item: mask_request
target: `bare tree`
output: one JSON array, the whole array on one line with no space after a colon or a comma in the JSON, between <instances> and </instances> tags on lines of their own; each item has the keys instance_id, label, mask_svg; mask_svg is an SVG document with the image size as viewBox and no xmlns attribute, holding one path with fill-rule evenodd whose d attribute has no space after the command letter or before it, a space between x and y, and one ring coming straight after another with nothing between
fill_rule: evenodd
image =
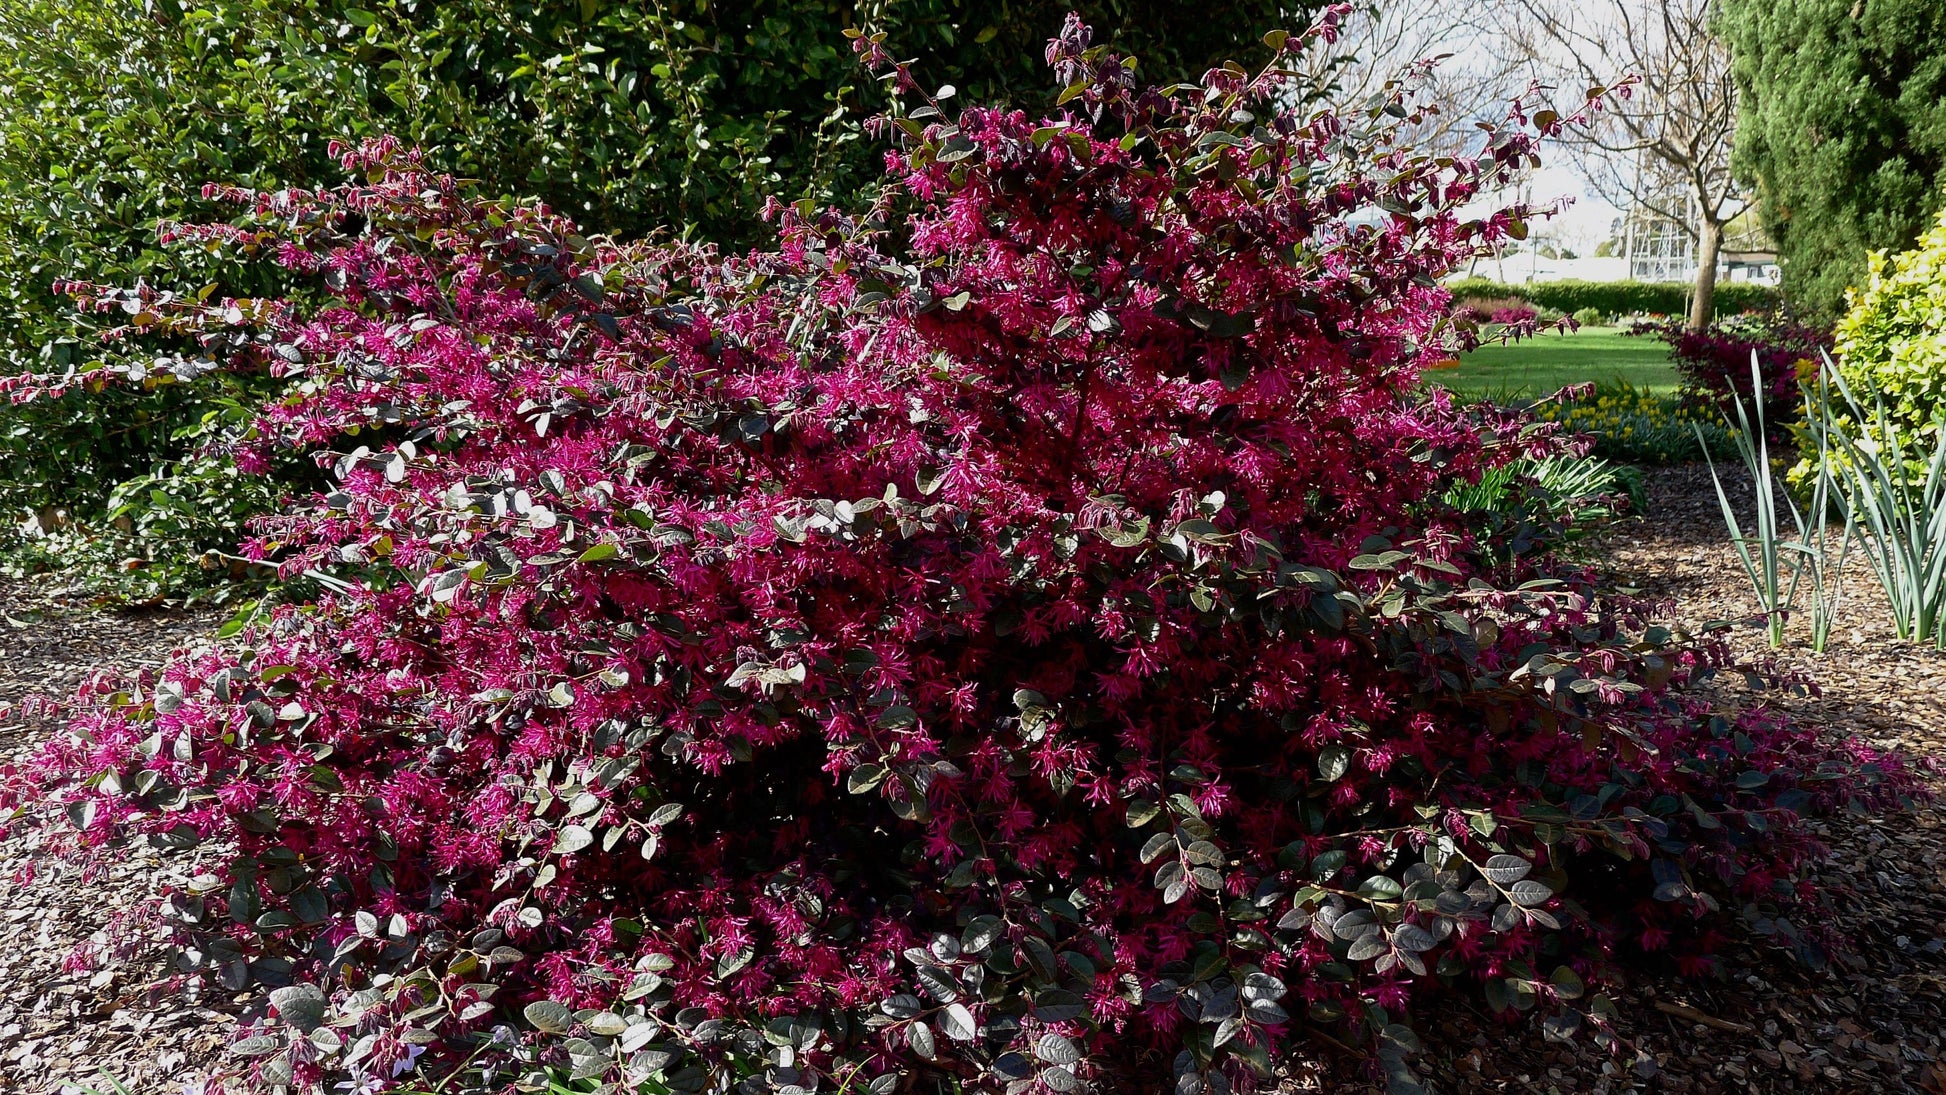
<instances>
[{"instance_id":1,"label":"bare tree","mask_svg":"<svg viewBox=\"0 0 1946 1095\"><path fill-rule=\"evenodd\" d=\"M1477 133L1474 122L1503 120L1511 96L1510 66L1504 59L1467 48L1486 31L1481 5L1447 0L1362 0L1344 21L1336 40L1307 52L1302 61L1315 86L1330 88L1327 98L1340 107L1357 107L1384 95L1400 80L1417 81L1423 89L1417 97L1429 105L1413 134L1417 146L1436 152L1461 153Z\"/></svg>"},{"instance_id":2,"label":"bare tree","mask_svg":"<svg viewBox=\"0 0 1946 1095\"><path fill-rule=\"evenodd\" d=\"M1736 118L1736 94L1728 49L1711 33L1712 0L1500 0L1500 34L1530 77L1568 93L1611 83L1627 73L1640 78L1628 99L1614 97L1590 125L1570 132L1565 139L1596 192L1623 210L1645 210L1680 225L1696 245L1698 265L1688 324L1693 330L1706 326L1712 315L1715 280L1725 229L1750 204L1731 176L1730 157Z\"/></svg>"}]
</instances>

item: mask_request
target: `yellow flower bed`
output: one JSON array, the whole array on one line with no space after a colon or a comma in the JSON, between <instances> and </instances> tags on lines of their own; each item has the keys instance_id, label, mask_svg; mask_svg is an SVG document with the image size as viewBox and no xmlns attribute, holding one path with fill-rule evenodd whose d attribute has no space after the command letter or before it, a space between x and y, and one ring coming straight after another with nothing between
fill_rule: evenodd
<instances>
[{"instance_id":1,"label":"yellow flower bed","mask_svg":"<svg viewBox=\"0 0 1946 1095\"><path fill-rule=\"evenodd\" d=\"M1594 455L1632 463L1675 463L1701 459L1694 429L1700 426L1712 453L1732 452L1730 436L1716 416L1706 409L1688 407L1677 396L1661 395L1623 383L1599 386L1592 395L1569 403L1545 403L1535 410L1540 419L1561 423L1567 431L1594 437Z\"/></svg>"}]
</instances>

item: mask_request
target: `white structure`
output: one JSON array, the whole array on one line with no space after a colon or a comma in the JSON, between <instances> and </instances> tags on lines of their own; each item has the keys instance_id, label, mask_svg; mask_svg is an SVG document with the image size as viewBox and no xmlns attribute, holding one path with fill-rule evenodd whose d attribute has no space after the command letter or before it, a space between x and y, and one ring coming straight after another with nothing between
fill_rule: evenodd
<instances>
[{"instance_id":1,"label":"white structure","mask_svg":"<svg viewBox=\"0 0 1946 1095\"><path fill-rule=\"evenodd\" d=\"M1483 277L1509 285L1570 279L1596 281L1691 282L1695 279L1698 247L1696 239L1677 222L1640 208L1616 221L1615 232L1622 245L1620 255L1607 257L1551 258L1540 251L1547 241L1531 239L1491 257L1474 260L1465 275ZM1774 246L1759 227L1727 234L1719 253L1718 280L1725 282L1750 282L1776 286L1780 273Z\"/></svg>"},{"instance_id":2,"label":"white structure","mask_svg":"<svg viewBox=\"0 0 1946 1095\"><path fill-rule=\"evenodd\" d=\"M1759 224L1747 229L1726 234L1720 257L1719 279L1736 282L1754 282L1774 286L1780 283L1781 271L1776 246Z\"/></svg>"},{"instance_id":3,"label":"white structure","mask_svg":"<svg viewBox=\"0 0 1946 1095\"><path fill-rule=\"evenodd\" d=\"M1685 224L1637 204L1609 224L1609 238L1619 244L1618 255L1586 257L1549 257L1573 248L1586 248L1599 229L1584 222L1573 237L1564 240L1546 219L1536 218L1534 234L1522 242L1505 241L1497 254L1473 259L1459 276L1485 278L1511 285L1572 279L1593 281L1694 282L1699 244ZM1776 286L1780 272L1774 245L1759 226L1727 233L1719 253L1718 280L1724 282L1753 282ZM1533 187L1530 181L1471 203L1465 210L1483 215L1513 200L1533 205ZM1700 219L1695 196L1672 196L1661 207L1686 211L1693 223Z\"/></svg>"},{"instance_id":4,"label":"white structure","mask_svg":"<svg viewBox=\"0 0 1946 1095\"><path fill-rule=\"evenodd\" d=\"M1626 280L1629 276L1627 260L1617 257L1549 258L1530 247L1474 262L1467 275L1481 277L1507 284L1569 280L1605 281Z\"/></svg>"},{"instance_id":5,"label":"white structure","mask_svg":"<svg viewBox=\"0 0 1946 1095\"><path fill-rule=\"evenodd\" d=\"M1694 280L1696 271L1697 243L1683 226L1670 219L1638 209L1624 219L1622 238L1628 278L1636 281L1659 282L1685 282Z\"/></svg>"},{"instance_id":6,"label":"white structure","mask_svg":"<svg viewBox=\"0 0 1946 1095\"><path fill-rule=\"evenodd\" d=\"M1668 218L1639 207L1621 221L1620 232L1628 265L1627 278L1638 281L1689 282L1696 277L1698 242L1684 226ZM1718 281L1777 284L1781 273L1775 247L1761 227L1754 226L1726 234L1718 254ZM1693 215L1694 200L1689 203Z\"/></svg>"}]
</instances>

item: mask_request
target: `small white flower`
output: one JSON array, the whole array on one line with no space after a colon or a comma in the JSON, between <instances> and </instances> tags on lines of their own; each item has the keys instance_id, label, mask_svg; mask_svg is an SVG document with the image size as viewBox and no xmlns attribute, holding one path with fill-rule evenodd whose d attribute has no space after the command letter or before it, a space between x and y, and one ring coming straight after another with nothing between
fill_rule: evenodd
<instances>
[{"instance_id":1,"label":"small white flower","mask_svg":"<svg viewBox=\"0 0 1946 1095\"><path fill-rule=\"evenodd\" d=\"M391 1077L396 1078L414 1069L418 1059L426 1051L423 1045L412 1044L407 1046L405 1058L395 1063L392 1068Z\"/></svg>"}]
</instances>

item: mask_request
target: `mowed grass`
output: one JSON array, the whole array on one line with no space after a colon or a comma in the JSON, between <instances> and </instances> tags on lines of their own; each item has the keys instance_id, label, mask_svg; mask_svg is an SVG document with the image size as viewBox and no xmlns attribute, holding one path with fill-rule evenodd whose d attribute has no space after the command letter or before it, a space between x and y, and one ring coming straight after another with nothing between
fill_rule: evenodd
<instances>
[{"instance_id":1,"label":"mowed grass","mask_svg":"<svg viewBox=\"0 0 1946 1095\"><path fill-rule=\"evenodd\" d=\"M1649 336L1631 336L1614 327L1584 327L1572 333L1545 332L1516 343L1486 345L1461 357L1459 366L1427 373L1424 382L1445 387L1460 395L1478 397L1541 397L1570 384L1622 380L1636 387L1660 393L1674 393L1681 381L1663 343Z\"/></svg>"}]
</instances>

